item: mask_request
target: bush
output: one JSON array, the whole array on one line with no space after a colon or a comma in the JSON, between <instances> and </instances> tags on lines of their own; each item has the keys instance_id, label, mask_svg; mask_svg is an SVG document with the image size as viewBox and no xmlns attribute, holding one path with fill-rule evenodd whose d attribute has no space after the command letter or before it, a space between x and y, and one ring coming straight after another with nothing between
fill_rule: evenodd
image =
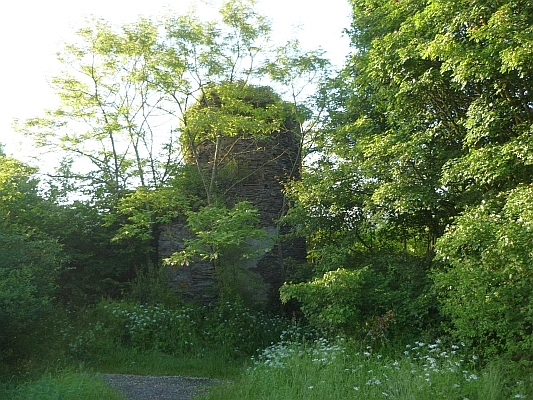
<instances>
[{"instance_id":1,"label":"bush","mask_svg":"<svg viewBox=\"0 0 533 400\"><path fill-rule=\"evenodd\" d=\"M309 283L285 284L281 289L281 300L285 303L293 298L300 302L302 311L312 325L331 331L339 330L348 331L361 327L363 320L362 310L365 300L361 289L362 289L369 272L368 267L356 270L339 269L335 271L326 272L322 278L318 278Z\"/></svg>"},{"instance_id":2,"label":"bush","mask_svg":"<svg viewBox=\"0 0 533 400\"><path fill-rule=\"evenodd\" d=\"M437 307L435 296L431 294L431 282L427 275L427 261L422 259L401 254L387 254L369 259L371 263L359 269L348 269L342 268L324 273L322 277L316 278L310 282L294 284L285 284L281 289L281 298L284 303L296 298L300 303L302 312L314 327L328 331L332 335L341 334L368 338L374 340L386 341L393 335L399 336L419 334L423 330L439 322L435 312Z\"/></svg>"},{"instance_id":3,"label":"bush","mask_svg":"<svg viewBox=\"0 0 533 400\"><path fill-rule=\"evenodd\" d=\"M433 274L444 309L451 317L454 324L454 332L460 339L477 347L487 356L505 352L525 361L533 361L533 271L531 267L531 238L533 234L533 187L521 187L510 193L503 207L499 204L488 203L472 208L456 219L455 224L437 243L438 256L445 266Z\"/></svg>"},{"instance_id":4,"label":"bush","mask_svg":"<svg viewBox=\"0 0 533 400\"><path fill-rule=\"evenodd\" d=\"M18 359L25 357L27 352L25 339L35 329L31 328L40 320L44 318L51 309L51 300L56 276L61 259L61 248L55 241L40 235L18 231L13 228L9 231L0 225L0 246L2 253L0 260L0 324L2 328L0 332L0 360L4 360L13 355Z\"/></svg>"},{"instance_id":5,"label":"bush","mask_svg":"<svg viewBox=\"0 0 533 400\"><path fill-rule=\"evenodd\" d=\"M175 356L195 356L209 352L214 352L232 359L247 357L278 339L280 335L289 324L279 316L269 316L264 313L252 311L239 302L233 303L221 303L213 307L182 306L171 308L160 305L144 305L137 303L104 301L91 310L77 324L84 327L80 332L70 335L70 348L75 358L86 361L98 361L105 357L106 353L118 346L134 349L138 351L156 351Z\"/></svg>"},{"instance_id":6,"label":"bush","mask_svg":"<svg viewBox=\"0 0 533 400\"><path fill-rule=\"evenodd\" d=\"M200 341L197 335L198 331L199 311L192 307L184 307L171 309L156 305L144 305L136 303L104 301L98 304L94 310L89 313L87 327L74 337L70 345L75 356L79 358L89 360L117 346L123 346L142 351L151 350L159 350L167 354L182 355L198 350Z\"/></svg>"},{"instance_id":7,"label":"bush","mask_svg":"<svg viewBox=\"0 0 533 400\"><path fill-rule=\"evenodd\" d=\"M204 336L205 346L210 348L223 347L231 357L249 356L278 340L281 334L288 327L288 321L279 316L269 315L263 312L253 311L245 306L240 300L233 302L224 302L217 304L214 309L208 310L204 318L205 323L204 328Z\"/></svg>"},{"instance_id":8,"label":"bush","mask_svg":"<svg viewBox=\"0 0 533 400\"><path fill-rule=\"evenodd\" d=\"M178 301L177 294L170 286L170 277L168 268L158 265L149 265L146 271L140 271L135 279L129 282L125 298L130 301L142 304L160 304L169 307L175 306Z\"/></svg>"}]
</instances>

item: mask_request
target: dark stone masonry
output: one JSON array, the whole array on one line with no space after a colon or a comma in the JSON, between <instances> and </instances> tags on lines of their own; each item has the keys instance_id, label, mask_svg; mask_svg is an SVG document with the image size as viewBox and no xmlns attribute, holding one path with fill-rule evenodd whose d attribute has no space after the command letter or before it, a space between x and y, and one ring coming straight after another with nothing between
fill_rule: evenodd
<instances>
[{"instance_id":1,"label":"dark stone masonry","mask_svg":"<svg viewBox=\"0 0 533 400\"><path fill-rule=\"evenodd\" d=\"M300 145L297 134L286 131L276 133L260 138L223 138L220 143L219 152L220 170L219 189L230 203L247 200L257 207L260 215L260 225L268 234L276 237L288 231L289 227L281 227L276 223L287 211L287 201L282 190L282 184L288 180L299 179L299 170L301 166ZM246 266L251 275L257 277L249 285L249 290L255 302L265 304L279 301L278 289L284 283L287 262L304 262L306 258L305 239L297 239L280 242L263 255L249 261ZM186 298L208 302L216 298L215 280L213 266L209 261L198 261L189 265L171 269L172 285ZM165 258L184 248L183 239L190 237L184 221L176 221L161 228L158 250L160 258ZM200 163L209 167L213 160L215 147L213 143L207 142L197 146Z\"/></svg>"}]
</instances>

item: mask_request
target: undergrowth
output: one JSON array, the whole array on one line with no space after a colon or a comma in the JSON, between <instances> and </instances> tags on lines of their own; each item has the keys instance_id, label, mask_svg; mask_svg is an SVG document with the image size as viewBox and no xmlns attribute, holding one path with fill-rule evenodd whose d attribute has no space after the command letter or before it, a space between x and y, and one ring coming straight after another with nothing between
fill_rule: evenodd
<instances>
[{"instance_id":1,"label":"undergrowth","mask_svg":"<svg viewBox=\"0 0 533 400\"><path fill-rule=\"evenodd\" d=\"M50 334L39 345L35 345L35 357L22 359L12 365L15 369L4 368L0 388L0 399L122 399L118 394L103 384L97 377L97 373L116 373L150 375L182 375L218 378L230 383L211 388L205 399L218 400L354 399L487 400L533 398L533 376L530 368L508 359L482 361L466 346L442 341L424 342L419 340L407 345L349 340L341 338L329 339L323 334L279 317L248 309L241 303L222 303L212 307L146 305L136 302L104 301L93 308L71 313L60 312L35 331L35 335Z\"/></svg>"},{"instance_id":2,"label":"undergrowth","mask_svg":"<svg viewBox=\"0 0 533 400\"><path fill-rule=\"evenodd\" d=\"M94 374L83 373L68 371L61 371L54 373L48 373L36 380L30 380L18 385L3 384L0 388L0 398L6 400L115 400L124 400L124 397L115 390L108 387Z\"/></svg>"},{"instance_id":3,"label":"undergrowth","mask_svg":"<svg viewBox=\"0 0 533 400\"><path fill-rule=\"evenodd\" d=\"M331 342L325 339L319 339L312 342L280 342L268 347L258 356L237 381L213 388L204 399L229 400L250 399L263 400L308 399L327 400L355 399L470 400L496 400L516 398L531 398L533 392L530 386L531 381L517 380L505 382L504 371L501 365L491 364L480 367L476 355L467 355L467 349L460 345L445 348L440 341L430 344L419 342L406 347L403 354L395 356L392 350L387 354L376 352L369 346L358 350L354 344L341 339Z\"/></svg>"},{"instance_id":4,"label":"undergrowth","mask_svg":"<svg viewBox=\"0 0 533 400\"><path fill-rule=\"evenodd\" d=\"M89 365L100 365L110 362L110 354L157 353L177 358L204 359L211 357L227 362L246 359L278 340L279 336L288 327L288 322L281 317L247 309L242 303L220 303L213 307L180 306L175 308L126 302L102 302L93 310L77 322L77 326L70 326L64 333L72 357Z\"/></svg>"}]
</instances>

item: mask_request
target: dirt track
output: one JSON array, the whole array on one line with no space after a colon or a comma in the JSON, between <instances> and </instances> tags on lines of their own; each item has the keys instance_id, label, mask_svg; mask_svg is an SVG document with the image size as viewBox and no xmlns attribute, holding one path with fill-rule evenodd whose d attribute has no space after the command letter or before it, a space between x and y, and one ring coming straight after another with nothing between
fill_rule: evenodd
<instances>
[{"instance_id":1,"label":"dirt track","mask_svg":"<svg viewBox=\"0 0 533 400\"><path fill-rule=\"evenodd\" d=\"M221 381L205 378L196 378L176 376L146 376L134 375L112 374L101 374L103 381L111 387L119 391L129 400L189 400L205 392L206 387L218 384Z\"/></svg>"}]
</instances>

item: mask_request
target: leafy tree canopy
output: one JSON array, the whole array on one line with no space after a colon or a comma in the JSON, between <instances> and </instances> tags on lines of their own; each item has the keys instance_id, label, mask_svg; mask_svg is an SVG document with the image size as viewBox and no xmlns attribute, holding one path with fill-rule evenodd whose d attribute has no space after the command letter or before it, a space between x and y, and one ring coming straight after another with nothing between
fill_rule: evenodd
<instances>
[{"instance_id":1,"label":"leafy tree canopy","mask_svg":"<svg viewBox=\"0 0 533 400\"><path fill-rule=\"evenodd\" d=\"M94 21L92 26L79 30L77 41L66 46L59 59L65 67L65 72L52 81L62 101L61 108L47 112L45 117L27 120L21 129L33 137L38 145L53 151L59 150L68 157L59 174L77 182L83 192L104 209L112 207L120 197L137 186L152 188L165 186L174 175L182 157L180 143L188 143L189 129L207 131L212 135L223 133L229 136L241 131L264 133L278 127L283 113L276 95L267 89L252 89L254 82L291 82L293 91L316 80L327 67L327 61L317 52L303 52L295 42L290 46L275 46L270 38L270 25L267 19L253 11L253 1L229 0L221 6L218 19L204 22L193 14L169 16L158 22L144 19L117 28L101 20ZM221 106L215 114L213 108L190 107L207 101L216 92ZM258 107L250 97L253 90L261 90L268 104ZM291 101L300 102L303 97L294 91ZM81 170L79 160L85 160ZM308 80L299 83L304 75ZM277 59L277 70L272 66Z\"/></svg>"},{"instance_id":2,"label":"leafy tree canopy","mask_svg":"<svg viewBox=\"0 0 533 400\"><path fill-rule=\"evenodd\" d=\"M327 270L356 269L375 264L376 254L405 252L428 262L420 264L420 276L426 276L429 262L438 251L440 262L431 264L445 269L436 275L444 306L463 336L480 341L496 337L503 347L529 346L529 341L516 332L529 332L531 327L516 324L505 317L505 302L527 309L529 301L510 280L515 268L522 271L526 280L527 270L520 267L531 252L517 239L527 234L525 215L509 214L530 195L527 188L532 183L531 142L533 107L531 88L531 61L533 10L529 2L509 0L494 1L394 1L352 0L353 22L350 32L354 49L343 70L324 85L319 100L327 109L324 128L316 139L323 156L303 181L291 189L296 205L293 214L312 240L312 254L317 254ZM305 300L305 285L285 292ZM319 277L315 280L320 287L330 276ZM504 297L501 287L510 289Z\"/></svg>"}]
</instances>

